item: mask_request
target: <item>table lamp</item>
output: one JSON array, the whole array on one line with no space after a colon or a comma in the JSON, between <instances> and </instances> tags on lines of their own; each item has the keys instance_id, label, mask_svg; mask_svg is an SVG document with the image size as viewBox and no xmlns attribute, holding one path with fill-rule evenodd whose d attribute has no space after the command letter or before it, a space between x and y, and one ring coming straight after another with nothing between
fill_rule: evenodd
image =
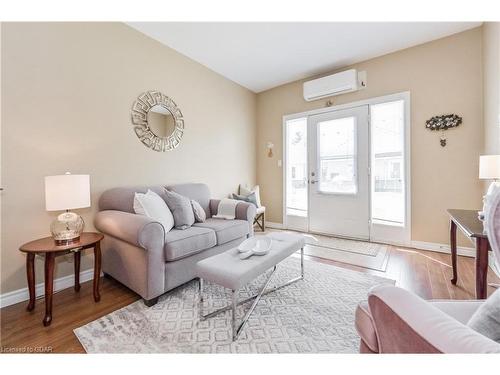
<instances>
[{"instance_id":1,"label":"table lamp","mask_svg":"<svg viewBox=\"0 0 500 375\"><path fill-rule=\"evenodd\" d=\"M84 227L84 222L80 215L69 210L80 208L90 207L90 180L89 175L73 175L68 172L64 175L48 176L45 177L45 202L47 211L66 211L57 216L51 225L50 229L56 245L63 245L78 242Z\"/></svg>"},{"instance_id":2,"label":"table lamp","mask_svg":"<svg viewBox=\"0 0 500 375\"><path fill-rule=\"evenodd\" d=\"M500 186L500 155L481 155L479 165L479 178L487 180L493 180L489 186L486 195L483 196L483 211L479 212L479 218L482 220L484 217L484 213L486 206L488 203L488 199L491 195L496 187Z\"/></svg>"}]
</instances>

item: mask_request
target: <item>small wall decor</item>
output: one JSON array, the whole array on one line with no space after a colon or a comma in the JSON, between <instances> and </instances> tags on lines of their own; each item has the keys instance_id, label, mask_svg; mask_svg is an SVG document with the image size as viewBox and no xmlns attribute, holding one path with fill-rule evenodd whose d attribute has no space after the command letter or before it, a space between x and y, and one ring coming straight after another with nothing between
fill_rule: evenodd
<instances>
[{"instance_id":1,"label":"small wall decor","mask_svg":"<svg viewBox=\"0 0 500 375\"><path fill-rule=\"evenodd\" d=\"M426 128L433 131L435 130L442 131L442 134L440 138L440 143L442 147L446 147L446 138L443 132L451 128L457 127L462 124L462 117L455 114L451 114L447 115L435 116L430 119L426 121Z\"/></svg>"},{"instance_id":2,"label":"small wall decor","mask_svg":"<svg viewBox=\"0 0 500 375\"><path fill-rule=\"evenodd\" d=\"M267 155L269 158L273 157L273 150L274 146L273 142L269 141L266 143L266 147L268 151Z\"/></svg>"},{"instance_id":3,"label":"small wall decor","mask_svg":"<svg viewBox=\"0 0 500 375\"><path fill-rule=\"evenodd\" d=\"M167 96L158 91L146 91L140 95L133 104L131 114L131 120L134 126L134 130L137 136L144 145L155 151L161 152L170 151L179 146L184 130L184 122L182 113L173 100Z\"/></svg>"}]
</instances>

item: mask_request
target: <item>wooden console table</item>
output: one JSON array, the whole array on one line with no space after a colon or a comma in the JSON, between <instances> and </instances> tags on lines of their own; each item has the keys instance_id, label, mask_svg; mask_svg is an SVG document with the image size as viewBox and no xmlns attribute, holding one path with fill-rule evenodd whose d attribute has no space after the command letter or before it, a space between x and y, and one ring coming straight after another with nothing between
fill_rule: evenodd
<instances>
[{"instance_id":1,"label":"wooden console table","mask_svg":"<svg viewBox=\"0 0 500 375\"><path fill-rule=\"evenodd\" d=\"M487 298L487 283L488 261L488 251L490 248L488 237L484 232L483 222L478 219L478 210L447 209L450 219L450 242L453 276L451 280L452 284L457 284L457 254L456 235L457 227L474 243L476 248L475 265L475 290L477 299L483 299Z\"/></svg>"},{"instance_id":2,"label":"wooden console table","mask_svg":"<svg viewBox=\"0 0 500 375\"><path fill-rule=\"evenodd\" d=\"M45 315L43 322L43 326L50 326L52 319L52 310L53 280L55 257L73 252L74 254L74 261L75 283L74 288L77 293L80 289L80 283L79 279L80 273L80 265L81 251L90 248L94 248L94 268L93 293L95 302L99 302L100 298L99 289L99 284L101 268L101 261L100 242L103 238L103 234L90 232L85 232L81 234L79 242L60 246L56 245L52 237L48 237L29 242L20 247L20 251L27 254L27 259L26 264L29 294L30 298L27 310L32 311L35 306L35 273L34 260L36 254L44 256L45 260Z\"/></svg>"}]
</instances>

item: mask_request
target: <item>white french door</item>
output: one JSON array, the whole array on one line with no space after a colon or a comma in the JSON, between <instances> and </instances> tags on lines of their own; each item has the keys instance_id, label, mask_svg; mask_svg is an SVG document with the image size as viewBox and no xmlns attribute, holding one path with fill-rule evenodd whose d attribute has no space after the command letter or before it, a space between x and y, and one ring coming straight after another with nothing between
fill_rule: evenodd
<instances>
[{"instance_id":1,"label":"white french door","mask_svg":"<svg viewBox=\"0 0 500 375\"><path fill-rule=\"evenodd\" d=\"M329 112L308 117L308 151L309 209L309 232L363 239L369 239L370 234L369 229L369 145L368 105L353 108Z\"/></svg>"},{"instance_id":2,"label":"white french door","mask_svg":"<svg viewBox=\"0 0 500 375\"><path fill-rule=\"evenodd\" d=\"M283 224L285 228L404 245L409 245L411 241L410 156L410 93L404 92L338 106L284 116L284 147L285 151Z\"/></svg>"}]
</instances>

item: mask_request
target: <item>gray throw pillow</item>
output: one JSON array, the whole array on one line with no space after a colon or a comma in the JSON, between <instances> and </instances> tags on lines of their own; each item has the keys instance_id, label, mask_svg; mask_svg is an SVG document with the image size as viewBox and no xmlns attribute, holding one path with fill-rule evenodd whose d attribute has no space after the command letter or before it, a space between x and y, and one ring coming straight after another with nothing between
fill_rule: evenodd
<instances>
[{"instance_id":1,"label":"gray throw pillow","mask_svg":"<svg viewBox=\"0 0 500 375\"><path fill-rule=\"evenodd\" d=\"M246 196L244 195L238 195L233 193L232 195L233 199L238 200L239 200L254 204L257 208L257 203L256 196L255 192L252 192L252 193Z\"/></svg>"},{"instance_id":2,"label":"gray throw pillow","mask_svg":"<svg viewBox=\"0 0 500 375\"><path fill-rule=\"evenodd\" d=\"M191 203L195 219L196 222L205 222L206 220L206 213L205 211L200 204L200 203L195 200L191 200Z\"/></svg>"},{"instance_id":3,"label":"gray throw pillow","mask_svg":"<svg viewBox=\"0 0 500 375\"><path fill-rule=\"evenodd\" d=\"M174 217L174 225L176 229L186 229L190 227L194 224L195 220L193 210L190 199L179 194L174 192L169 191L165 188L165 200Z\"/></svg>"},{"instance_id":4,"label":"gray throw pillow","mask_svg":"<svg viewBox=\"0 0 500 375\"><path fill-rule=\"evenodd\" d=\"M496 342L500 343L500 289L498 289L479 307L469 320L467 324L472 329Z\"/></svg>"}]
</instances>

